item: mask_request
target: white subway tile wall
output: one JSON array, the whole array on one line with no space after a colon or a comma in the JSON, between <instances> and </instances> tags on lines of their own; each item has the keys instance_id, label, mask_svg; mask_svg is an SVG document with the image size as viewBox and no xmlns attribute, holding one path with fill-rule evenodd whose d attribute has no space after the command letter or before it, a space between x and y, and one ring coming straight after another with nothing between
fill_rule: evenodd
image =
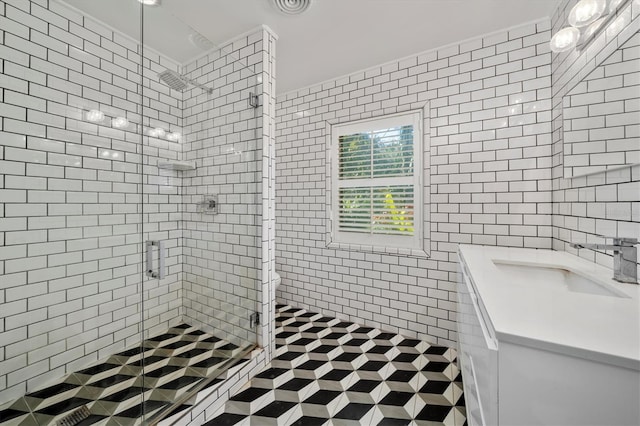
<instances>
[{"instance_id":1,"label":"white subway tile wall","mask_svg":"<svg viewBox=\"0 0 640 426\"><path fill-rule=\"evenodd\" d=\"M277 36L268 27L263 27L263 38L264 52L262 58L262 92L259 97L263 111L262 136L262 224L261 243L262 257L261 280L261 322L258 332L258 343L266 352L266 362L270 362L276 350L275 339L275 322L276 314L275 285L274 281L276 270L275 262L276 252L276 207L275 202L276 180L276 107L277 103L276 94L276 52Z\"/></svg>"},{"instance_id":2,"label":"white subway tile wall","mask_svg":"<svg viewBox=\"0 0 640 426\"><path fill-rule=\"evenodd\" d=\"M197 170L184 173L184 312L186 321L201 323L206 331L223 330L226 339L236 344L256 342L256 329L249 321L250 315L260 309L262 255L261 246L262 223L263 107L252 108L248 101L250 93L262 93L264 43L262 30L239 38L216 51L185 65L185 75L214 89L210 95L197 88L185 92L185 129L184 160L197 162ZM208 215L198 211L197 204L208 194L218 195L218 215Z\"/></svg>"},{"instance_id":3,"label":"white subway tile wall","mask_svg":"<svg viewBox=\"0 0 640 426\"><path fill-rule=\"evenodd\" d=\"M180 129L182 118L182 95L157 82L156 72L167 67L177 71L178 65L147 50L141 64L139 44L57 2L8 0L0 2L0 297L2 308L0 315L0 402L10 400L140 340L143 309L148 333L154 333L178 321L181 314L180 179L156 168L158 159L178 159L180 145L138 135L134 126L112 128L110 119L121 116L141 125ZM146 280L142 289L141 244L147 238L166 240L168 273L164 280ZM101 110L106 118L96 123L85 120L88 110Z\"/></svg>"},{"instance_id":4,"label":"white subway tile wall","mask_svg":"<svg viewBox=\"0 0 640 426\"><path fill-rule=\"evenodd\" d=\"M563 117L563 160L565 177L577 176L619 167L626 164L640 164L640 31L631 37L564 96L562 113Z\"/></svg>"},{"instance_id":5,"label":"white subway tile wall","mask_svg":"<svg viewBox=\"0 0 640 426\"><path fill-rule=\"evenodd\" d=\"M142 66L138 43L57 2L0 0L0 119L0 302L3 306L0 322L0 390L3 403L140 340L141 334L157 334L184 318L241 343L256 341L255 329L249 325L249 312L262 310L261 338L266 340L267 351L251 369L261 368L272 349L273 298L261 298L259 291L270 288L270 271L274 271L273 205L262 215L263 191L273 197L275 36L260 29L184 67L145 48ZM140 279L143 241L163 239L167 256L165 280ZM160 83L157 74L166 69L188 73L189 77L216 87L211 97L196 87L181 94ZM184 144L139 135L134 124L181 133ZM214 217L194 212L202 194L220 194L220 214ZM197 171L181 173L157 168L158 161L192 159L199 165ZM247 104L249 90L257 94L266 105L255 110ZM89 110L101 110L105 117L95 124L86 120ZM110 124L115 117L126 117L130 124L120 129ZM248 369L229 382L232 387ZM263 161L270 171L262 174Z\"/></svg>"},{"instance_id":6,"label":"white subway tile wall","mask_svg":"<svg viewBox=\"0 0 640 426\"><path fill-rule=\"evenodd\" d=\"M553 204L553 249L565 250L608 267L613 267L612 252L585 249L577 250L570 247L569 242L604 242L602 235L640 238L640 166L636 166L569 179L563 176L563 123L562 108L564 95L626 42L631 39L636 40L640 29L640 0L632 0L617 12L618 16L586 49L580 52L574 50L553 56L552 68L553 82L553 160L552 164ZM578 0L562 0L552 17L552 27L554 33L566 25L566 16ZM623 78L635 78L638 68L625 70ZM637 56L637 47L629 53Z\"/></svg>"},{"instance_id":7,"label":"white subway tile wall","mask_svg":"<svg viewBox=\"0 0 640 426\"><path fill-rule=\"evenodd\" d=\"M276 296L280 302L444 344L456 342L455 320L456 244L463 243L542 248L551 248L551 65L549 20L530 23L406 58L293 92L278 96L276 200L276 268L282 276L282 286ZM430 255L429 259L392 254L326 248L327 218L326 151L329 125L426 107L430 125L430 155L425 155L431 189L426 187L425 199L429 201Z\"/></svg>"},{"instance_id":8,"label":"white subway tile wall","mask_svg":"<svg viewBox=\"0 0 640 426\"><path fill-rule=\"evenodd\" d=\"M142 336L161 333L182 319L241 344L256 341L256 329L249 324L249 313L262 310L260 336L267 350L227 381L214 405L266 363L273 349L274 297L261 297L260 290L270 290L274 259L274 208L267 202L274 189L273 163L275 140L275 36L262 28L186 65L180 65L145 48L142 69L138 43L57 2L0 0L0 205L0 342L0 404L139 341ZM166 253L166 277L162 280L142 278L142 251L144 240L164 240ZM159 82L157 74L167 69L187 73L189 77L214 88L210 96L197 87L180 93ZM182 144L138 134L134 124L182 134ZM219 215L211 216L195 212L203 194L219 194ZM189 160L198 164L195 171L180 172L158 168L158 161ZM264 105L255 110L247 105L249 91L258 94ZM100 109L105 116L97 123L87 121L87 112ZM110 120L124 116L130 124L117 129ZM210 401L189 415L202 416Z\"/></svg>"},{"instance_id":9,"label":"white subway tile wall","mask_svg":"<svg viewBox=\"0 0 640 426\"><path fill-rule=\"evenodd\" d=\"M219 52L208 56L211 60L203 64L200 60L186 66L189 77L216 87L212 102L187 96L185 105L187 113L185 158L190 161L195 160L206 172L199 169L184 176L184 231L184 302L185 317L226 331L225 338L245 342L257 340L261 350L235 374L227 378L224 384L181 420L179 424L201 424L215 417L230 397L270 361L275 350L275 290L272 283L275 259L275 214L274 203L275 177L274 163L275 151L275 54L276 36L265 27L221 47ZM195 215L194 203L200 201L203 194L219 194L220 214L213 216ZM261 312L260 327L249 327L248 315L254 311ZM259 95L258 109L248 108L249 91ZM230 302L237 303L230 311Z\"/></svg>"},{"instance_id":10,"label":"white subway tile wall","mask_svg":"<svg viewBox=\"0 0 640 426\"><path fill-rule=\"evenodd\" d=\"M182 118L182 95L158 83L155 73L167 67L177 71L178 65L147 50L141 65L139 44L56 2L0 0L0 120L0 301L3 305L0 322L0 390L3 403L140 340L142 309L141 301L143 297L146 333L155 333L178 321L181 313L180 179L156 168L158 159L178 159L181 146L154 138L141 138L133 125L120 129L111 127L110 118L126 117L131 123L180 129ZM148 238L166 240L168 273L164 280L145 280L142 289L142 241ZM96 124L86 120L86 112L100 109L106 117Z\"/></svg>"},{"instance_id":11,"label":"white subway tile wall","mask_svg":"<svg viewBox=\"0 0 640 426\"><path fill-rule=\"evenodd\" d=\"M239 38L219 51L185 66L188 76L213 87L217 94L210 97L197 88L181 94L162 84L155 74L166 69L182 71L180 65L145 48L142 64L138 43L55 1L0 0L0 304L0 390L2 403L140 340L140 333L156 334L182 318L226 330L239 341L252 340L247 313L257 310L264 314L258 336L268 353L237 376L247 378L266 363L272 350L274 251L283 283L277 295L282 302L444 344L455 343L456 243L568 249L568 241L599 241L598 234L640 237L640 166L572 179L563 179L562 96L639 29L640 0L632 0L613 26L583 51L551 56L547 45L551 34L562 27L575 0L563 0L551 19L527 24L388 63L275 98L275 36L265 29ZM426 108L430 148L424 165L429 177L426 192L430 258L327 248L327 131L330 124ZM167 278L142 281L142 247L145 239L163 239L167 245ZM118 129L109 120L120 116L150 128L160 127L183 134L183 145L139 135L133 127ZM194 206L206 194L219 194L219 216L197 214ZM183 173L157 169L158 160L193 160L199 169ZM613 263L610 253L580 250L579 255L608 266ZM100 124L86 121L87 111L99 109L107 116ZM248 91L261 93L259 110L247 107ZM223 393L239 385L231 380ZM278 111L276 131L271 118Z\"/></svg>"}]
</instances>

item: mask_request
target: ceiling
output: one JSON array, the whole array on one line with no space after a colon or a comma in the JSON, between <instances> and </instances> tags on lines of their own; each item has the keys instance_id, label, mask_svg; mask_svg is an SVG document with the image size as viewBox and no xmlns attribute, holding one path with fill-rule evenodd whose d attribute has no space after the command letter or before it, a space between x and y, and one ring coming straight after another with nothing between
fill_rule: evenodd
<instances>
[{"instance_id":1,"label":"ceiling","mask_svg":"<svg viewBox=\"0 0 640 426\"><path fill-rule=\"evenodd\" d=\"M183 64L205 52L188 41L189 35L199 33L216 46L263 24L269 26L279 37L277 48L277 93L284 93L416 53L544 17L549 16L559 0L314 0L310 8L302 15L289 16L279 13L271 4L271 0L162 0L161 7L144 7L144 44ZM140 4L135 0L64 0L69 4L136 39L140 39Z\"/></svg>"}]
</instances>

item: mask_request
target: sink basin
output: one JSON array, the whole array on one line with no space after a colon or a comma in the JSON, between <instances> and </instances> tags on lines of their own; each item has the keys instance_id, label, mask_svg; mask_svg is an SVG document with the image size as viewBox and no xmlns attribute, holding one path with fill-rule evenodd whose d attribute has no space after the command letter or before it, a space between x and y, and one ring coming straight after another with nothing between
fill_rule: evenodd
<instances>
[{"instance_id":1,"label":"sink basin","mask_svg":"<svg viewBox=\"0 0 640 426\"><path fill-rule=\"evenodd\" d=\"M593 279L582 273L562 267L543 265L531 263L503 261L499 260L493 260L494 265L501 271L514 280L514 285L523 284L526 282L533 283L537 286L544 286L556 291L565 291L603 296L623 298L630 298L624 292L607 283Z\"/></svg>"}]
</instances>

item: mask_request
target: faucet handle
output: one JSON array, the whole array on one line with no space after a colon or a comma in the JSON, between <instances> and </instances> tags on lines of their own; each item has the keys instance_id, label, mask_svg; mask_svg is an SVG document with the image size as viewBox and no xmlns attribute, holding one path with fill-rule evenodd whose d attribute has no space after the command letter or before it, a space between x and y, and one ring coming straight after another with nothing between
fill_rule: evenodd
<instances>
[{"instance_id":1,"label":"faucet handle","mask_svg":"<svg viewBox=\"0 0 640 426\"><path fill-rule=\"evenodd\" d=\"M627 237L608 236L597 234L595 234L599 237L606 239L612 239L613 241L613 245L622 246L630 246L637 245L639 242L637 238Z\"/></svg>"},{"instance_id":2,"label":"faucet handle","mask_svg":"<svg viewBox=\"0 0 640 426\"><path fill-rule=\"evenodd\" d=\"M638 244L638 242L639 242L637 238L623 237L613 237L614 245L627 246L633 246Z\"/></svg>"}]
</instances>

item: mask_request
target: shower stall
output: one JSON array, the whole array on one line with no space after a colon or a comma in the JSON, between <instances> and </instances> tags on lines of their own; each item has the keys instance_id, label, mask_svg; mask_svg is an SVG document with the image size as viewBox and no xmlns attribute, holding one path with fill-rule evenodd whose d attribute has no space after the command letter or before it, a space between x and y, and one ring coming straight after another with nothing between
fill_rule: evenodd
<instances>
[{"instance_id":1,"label":"shower stall","mask_svg":"<svg viewBox=\"0 0 640 426\"><path fill-rule=\"evenodd\" d=\"M109 0L0 0L0 425L170 424L226 380L238 380L243 369L266 363L272 352L273 291L271 281L273 270L274 45L275 37L267 28L258 28L216 46L180 19L181 0Z\"/></svg>"}]
</instances>

